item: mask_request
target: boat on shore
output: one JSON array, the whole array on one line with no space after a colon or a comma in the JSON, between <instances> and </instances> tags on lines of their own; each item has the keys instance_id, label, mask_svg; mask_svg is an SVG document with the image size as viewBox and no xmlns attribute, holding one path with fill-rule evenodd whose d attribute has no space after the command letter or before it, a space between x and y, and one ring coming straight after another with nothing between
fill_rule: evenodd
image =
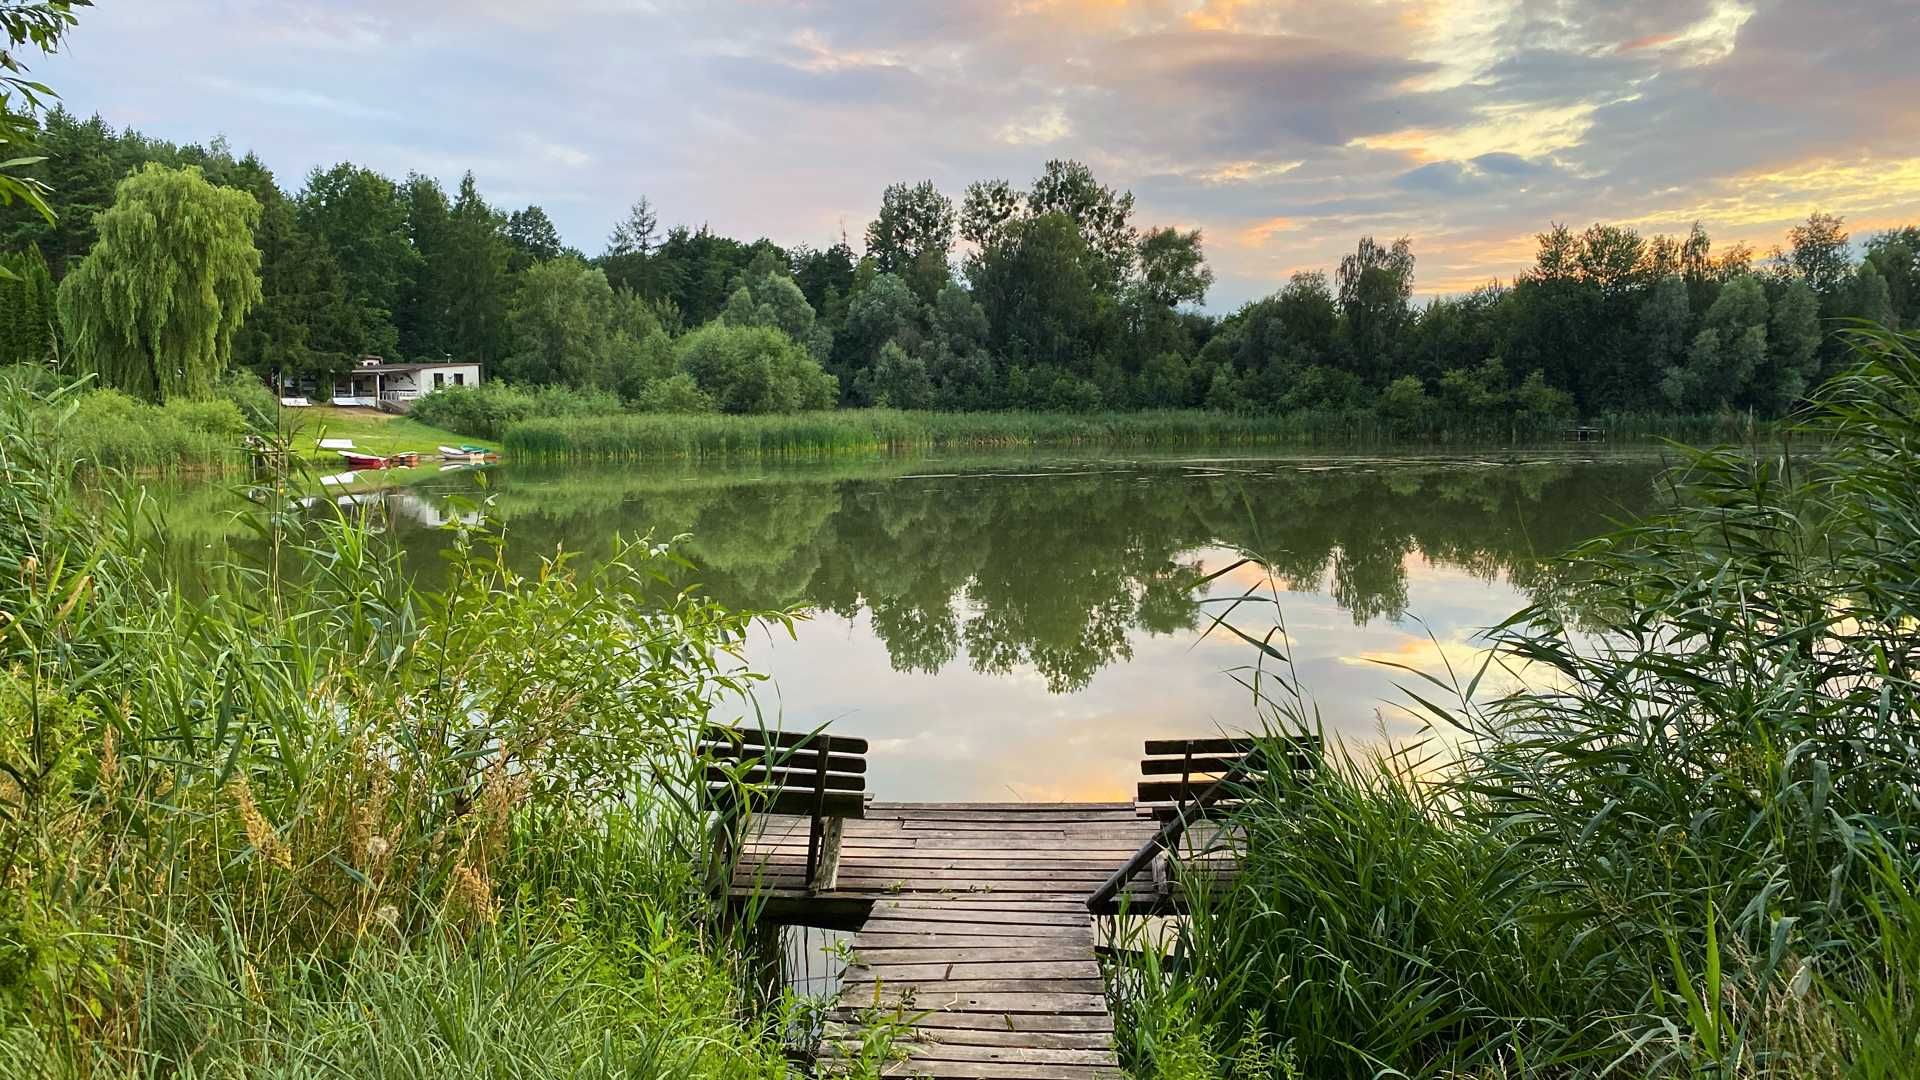
<instances>
[{"instance_id":1,"label":"boat on shore","mask_svg":"<svg viewBox=\"0 0 1920 1080\"><path fill-rule=\"evenodd\" d=\"M389 468L389 462L385 457L355 451L339 450L339 454L352 470L377 470Z\"/></svg>"}]
</instances>

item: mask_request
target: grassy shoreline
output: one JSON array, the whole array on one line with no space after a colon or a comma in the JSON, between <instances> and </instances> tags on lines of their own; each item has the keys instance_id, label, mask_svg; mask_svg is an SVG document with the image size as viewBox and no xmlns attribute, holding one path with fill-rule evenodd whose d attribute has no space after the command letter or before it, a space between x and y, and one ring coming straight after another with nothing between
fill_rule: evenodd
<instances>
[{"instance_id":1,"label":"grassy shoreline","mask_svg":"<svg viewBox=\"0 0 1920 1080\"><path fill-rule=\"evenodd\" d=\"M499 438L507 457L527 461L605 461L692 458L818 456L954 449L1094 448L1139 449L1217 446L1564 446L1567 423L1557 420L1527 425L1509 423L1399 424L1368 412L1304 412L1269 416L1237 415L1196 410L1081 414L1009 412L950 413L860 409L780 415L632 414L524 419L507 425ZM1606 417L1597 423L1613 442L1637 443L1669 438L1699 441L1743 440L1771 430L1771 424L1750 425L1744 416L1647 416Z\"/></svg>"}]
</instances>

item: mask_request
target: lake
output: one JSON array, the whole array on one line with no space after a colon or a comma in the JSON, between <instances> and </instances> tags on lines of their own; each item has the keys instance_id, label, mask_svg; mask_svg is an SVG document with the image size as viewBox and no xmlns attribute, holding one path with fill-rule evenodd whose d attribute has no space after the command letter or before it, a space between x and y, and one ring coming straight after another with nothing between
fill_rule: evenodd
<instances>
[{"instance_id":1,"label":"lake","mask_svg":"<svg viewBox=\"0 0 1920 1080\"><path fill-rule=\"evenodd\" d=\"M1254 588L1276 597L1295 670L1330 735L1356 745L1412 735L1418 724L1394 702L1398 663L1428 670L1478 663L1477 634L1555 586L1552 555L1650 507L1658 458L1496 453L1484 457L1254 456L1238 453L1154 457L1028 454L742 466L668 464L490 470L483 491L473 474L452 474L383 496L393 530L422 574L432 574L451 498L491 498L514 556L529 562L561 545L596 555L614 534L687 535L707 591L730 605L807 611L794 636L758 634L747 652L754 668L771 676L759 699L769 723L861 735L872 741L870 788L883 800L1084 800L1128 798L1143 739L1259 726L1251 693L1232 674L1256 661L1256 649L1210 622L1228 599ZM1237 608L1228 621L1257 637L1274 625L1274 605ZM1271 572L1249 565L1211 578L1247 555L1259 555Z\"/></svg>"}]
</instances>

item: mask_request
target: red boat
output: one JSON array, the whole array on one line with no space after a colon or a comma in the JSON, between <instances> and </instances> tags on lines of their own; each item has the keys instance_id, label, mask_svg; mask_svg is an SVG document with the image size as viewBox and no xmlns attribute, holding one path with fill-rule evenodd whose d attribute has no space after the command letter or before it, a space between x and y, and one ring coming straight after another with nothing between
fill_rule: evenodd
<instances>
[{"instance_id":1,"label":"red boat","mask_svg":"<svg viewBox=\"0 0 1920 1080\"><path fill-rule=\"evenodd\" d=\"M347 463L349 467L355 470L378 470L388 468L389 464L386 458L368 454L342 450L338 451L340 455Z\"/></svg>"}]
</instances>

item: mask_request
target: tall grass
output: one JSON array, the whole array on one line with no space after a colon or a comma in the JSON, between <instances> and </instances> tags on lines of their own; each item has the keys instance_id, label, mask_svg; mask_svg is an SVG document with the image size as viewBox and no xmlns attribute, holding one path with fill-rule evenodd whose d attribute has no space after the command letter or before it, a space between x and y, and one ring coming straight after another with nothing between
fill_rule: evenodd
<instances>
[{"instance_id":1,"label":"tall grass","mask_svg":"<svg viewBox=\"0 0 1920 1080\"><path fill-rule=\"evenodd\" d=\"M1307 411L1268 416L1187 410L1087 414L1008 412L949 413L859 409L783 415L635 414L536 417L507 423L500 433L507 455L518 460L564 461L820 455L918 449L1068 447L1158 448L1275 445L1372 446L1412 441L1465 444L1554 443L1565 440L1563 423L1519 429L1503 422L1481 423L1469 420L1407 429L1368 411ZM1746 421L1732 416L1712 418L1621 417L1622 437L1640 439L1710 430L1738 431Z\"/></svg>"},{"instance_id":2,"label":"tall grass","mask_svg":"<svg viewBox=\"0 0 1920 1080\"><path fill-rule=\"evenodd\" d=\"M1373 759L1337 755L1309 780L1276 775L1248 795L1241 877L1208 895L1172 951L1120 966L1114 981L1130 1061L1140 1074L1240 1075L1211 1066L1255 1045L1307 1076L1911 1076L1920 1027L1920 934L1914 930L1920 867L1920 729L1915 720L1920 587L1920 360L1914 339L1864 329L1851 336L1861 366L1828 386L1793 436L1823 447L1816 458L1698 450L1676 478L1679 496L1667 512L1565 557L1578 609L1605 629L1598 639L1568 630L1564 610L1527 609L1493 632L1487 667L1455 673L1408 673L1409 702L1431 722L1429 739ZM1277 730L1318 727L1281 665L1264 684ZM1480 688L1511 671L1524 688L1488 698ZM1284 662L1285 650L1267 641L1262 662ZM1181 1031L1205 1032L1199 1048L1183 1044Z\"/></svg>"},{"instance_id":3,"label":"tall grass","mask_svg":"<svg viewBox=\"0 0 1920 1080\"><path fill-rule=\"evenodd\" d=\"M752 1010L734 934L717 918L705 879L707 832L687 796L686 725L749 684L736 650L753 617L724 610L685 588L684 563L671 549L630 541L590 571L556 555L527 577L504 565L498 535L471 525L452 529L447 580L432 593L413 586L377 533L346 517L314 522L274 505L247 520L264 541L258 563L212 562L192 589L150 572L147 541L157 515L138 489L92 490L66 437L67 401L18 390L0 394L0 1075L33 1077L442 1075L735 1077L784 1074L777 1020Z\"/></svg>"}]
</instances>

